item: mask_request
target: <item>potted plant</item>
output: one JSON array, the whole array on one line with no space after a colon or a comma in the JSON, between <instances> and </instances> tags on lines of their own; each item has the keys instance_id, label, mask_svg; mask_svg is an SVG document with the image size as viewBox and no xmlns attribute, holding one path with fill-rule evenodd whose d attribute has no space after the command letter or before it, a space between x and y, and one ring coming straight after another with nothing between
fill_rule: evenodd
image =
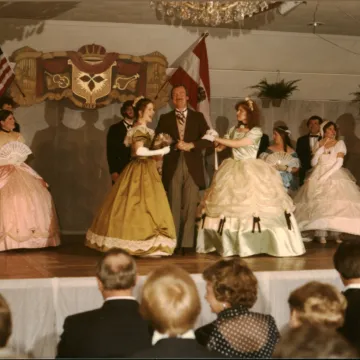
<instances>
[{"instance_id":1,"label":"potted plant","mask_svg":"<svg viewBox=\"0 0 360 360\"><path fill-rule=\"evenodd\" d=\"M294 91L298 89L298 85L294 85L301 80L300 79L296 80L288 81L283 80L277 81L273 83L269 83L265 78L256 85L249 87L258 90L257 96L262 99L262 103L263 107L269 107L271 100L273 107L280 107L281 103L283 99L288 99Z\"/></svg>"},{"instance_id":2,"label":"potted plant","mask_svg":"<svg viewBox=\"0 0 360 360\"><path fill-rule=\"evenodd\" d=\"M356 103L360 105L360 90L359 91L350 93L350 95L354 95L354 97L351 102L354 103ZM359 108L359 115L360 113L360 106ZM359 87L360 88L360 84Z\"/></svg>"}]
</instances>

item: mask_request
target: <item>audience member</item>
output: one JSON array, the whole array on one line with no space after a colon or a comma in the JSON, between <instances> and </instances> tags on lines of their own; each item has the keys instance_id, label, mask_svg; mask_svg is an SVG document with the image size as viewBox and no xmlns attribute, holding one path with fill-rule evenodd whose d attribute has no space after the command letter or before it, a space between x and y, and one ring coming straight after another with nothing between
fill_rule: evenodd
<instances>
[{"instance_id":1,"label":"audience member","mask_svg":"<svg viewBox=\"0 0 360 360\"><path fill-rule=\"evenodd\" d=\"M213 312L217 314L217 319L212 323L200 328L196 331L196 336L199 343L206 346L210 349L228 357L253 358L270 358L279 337L279 333L275 321L272 316L249 311L250 308L255 304L257 297L258 285L256 277L243 260L236 258L228 260L221 260L207 268L204 272L203 276L207 283L207 291L206 298Z\"/></svg>"},{"instance_id":2,"label":"audience member","mask_svg":"<svg viewBox=\"0 0 360 360\"><path fill-rule=\"evenodd\" d=\"M312 281L294 290L290 295L288 301L290 308L290 327L300 327L304 324L309 324L313 326L321 326L325 328L335 330L342 326L344 322L345 308L346 310L347 303L345 298L334 286L316 281Z\"/></svg>"},{"instance_id":3,"label":"audience member","mask_svg":"<svg viewBox=\"0 0 360 360\"><path fill-rule=\"evenodd\" d=\"M358 355L354 348L339 334L331 330L320 327L306 325L295 328L289 328L282 336L274 352L273 358L285 358L283 359L300 358L304 359L311 358L329 359L334 358L342 359L349 358L358 358Z\"/></svg>"},{"instance_id":4,"label":"audience member","mask_svg":"<svg viewBox=\"0 0 360 360\"><path fill-rule=\"evenodd\" d=\"M173 265L167 265L159 268L150 274L145 283L142 292L142 298L140 310L144 317L150 321L155 331L152 340L152 347L146 350L137 353L132 357L139 358L205 358L216 357L196 342L195 335L193 330L195 322L200 313L201 307L199 295L195 284L192 278L185 270Z\"/></svg>"},{"instance_id":5,"label":"audience member","mask_svg":"<svg viewBox=\"0 0 360 360\"><path fill-rule=\"evenodd\" d=\"M106 253L100 261L97 270L97 280L99 289L105 301L101 308L70 316L65 319L64 328L58 347L57 358L114 358L130 357L134 352L151 346L151 339L148 324L139 314L139 305L132 294L137 278L136 264L134 260L128 253L121 249L113 249Z\"/></svg>"},{"instance_id":6,"label":"audience member","mask_svg":"<svg viewBox=\"0 0 360 360\"><path fill-rule=\"evenodd\" d=\"M0 293L0 359L16 359L16 358L20 359L29 358L23 354L16 355L14 351L8 346L8 342L10 337L12 333L12 318L10 309L8 304L4 297Z\"/></svg>"},{"instance_id":7,"label":"audience member","mask_svg":"<svg viewBox=\"0 0 360 360\"><path fill-rule=\"evenodd\" d=\"M354 346L360 351L360 244L357 242L347 242L339 245L334 255L334 265L340 276L345 288L343 293L347 301L347 306L345 314L345 320L343 325L339 330L342 335Z\"/></svg>"}]
</instances>

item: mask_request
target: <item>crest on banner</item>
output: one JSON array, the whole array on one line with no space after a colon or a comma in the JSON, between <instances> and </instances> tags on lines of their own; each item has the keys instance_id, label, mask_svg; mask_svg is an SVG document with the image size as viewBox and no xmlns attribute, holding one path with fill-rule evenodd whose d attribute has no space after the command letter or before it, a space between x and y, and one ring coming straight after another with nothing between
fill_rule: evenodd
<instances>
[{"instance_id":1,"label":"crest on banner","mask_svg":"<svg viewBox=\"0 0 360 360\"><path fill-rule=\"evenodd\" d=\"M108 53L103 46L93 44L83 46L77 51L63 51L43 53L28 47L22 48L13 53L11 60L16 63L15 70L15 76L18 84L25 95L24 97L16 86L12 85L10 89L10 94L19 105L28 106L41 102L47 99L53 100L70 99L77 107L93 109L105 106L115 101L122 102L133 99L139 96L143 96L154 99L157 107L163 107L169 100L169 91L168 87L163 88L157 96L162 84L166 81L166 70L168 66L166 58L160 52L155 52L142 56L134 56L112 52Z\"/></svg>"}]
</instances>

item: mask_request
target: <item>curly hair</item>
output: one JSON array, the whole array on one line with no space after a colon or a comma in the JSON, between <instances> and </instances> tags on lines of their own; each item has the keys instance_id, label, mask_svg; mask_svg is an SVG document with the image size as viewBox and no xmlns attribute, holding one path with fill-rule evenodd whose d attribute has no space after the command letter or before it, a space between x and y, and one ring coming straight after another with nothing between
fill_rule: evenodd
<instances>
[{"instance_id":1,"label":"curly hair","mask_svg":"<svg viewBox=\"0 0 360 360\"><path fill-rule=\"evenodd\" d=\"M334 286L316 281L312 281L294 290L290 295L288 301L291 311L296 310L300 322L318 326L324 326L337 329L343 325L344 321L345 312L347 304L346 298Z\"/></svg>"},{"instance_id":2,"label":"curly hair","mask_svg":"<svg viewBox=\"0 0 360 360\"><path fill-rule=\"evenodd\" d=\"M240 305L250 308L254 305L257 299L257 290L258 283L255 276L251 270L243 260L236 258L235 259L225 260L220 260L203 271L203 278L212 285L215 297L219 302L228 302L232 307Z\"/></svg>"},{"instance_id":3,"label":"curly hair","mask_svg":"<svg viewBox=\"0 0 360 360\"><path fill-rule=\"evenodd\" d=\"M254 127L258 127L260 123L260 113L259 109L257 105L254 101L250 100L244 100L237 102L235 106L235 110L238 111L241 106L246 112L247 123L247 127L251 130Z\"/></svg>"}]
</instances>

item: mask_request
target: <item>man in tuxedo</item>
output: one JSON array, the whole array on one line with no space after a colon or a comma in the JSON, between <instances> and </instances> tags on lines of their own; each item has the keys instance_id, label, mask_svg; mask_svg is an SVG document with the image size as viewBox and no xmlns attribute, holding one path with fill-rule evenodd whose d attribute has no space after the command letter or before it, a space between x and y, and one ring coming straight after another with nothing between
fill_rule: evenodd
<instances>
[{"instance_id":1,"label":"man in tuxedo","mask_svg":"<svg viewBox=\"0 0 360 360\"><path fill-rule=\"evenodd\" d=\"M323 120L320 116L314 115L309 118L307 122L307 127L309 130L309 134L300 137L297 141L296 147L296 151L299 157L301 165L299 172L299 176L300 186L303 185L307 171L311 169L311 165L312 151L313 148L321 138L320 133L320 126Z\"/></svg>"},{"instance_id":2,"label":"man in tuxedo","mask_svg":"<svg viewBox=\"0 0 360 360\"><path fill-rule=\"evenodd\" d=\"M167 193L175 224L177 235L177 250L194 247L196 210L199 200L199 190L205 189L204 163L202 150L213 145L210 141L202 139L209 127L202 113L188 109L188 96L187 89L182 85L177 85L172 88L171 95L175 110L165 114L161 115L156 130L156 134L163 133L169 134L175 142L169 154L163 158L162 177L164 187Z\"/></svg>"},{"instance_id":3,"label":"man in tuxedo","mask_svg":"<svg viewBox=\"0 0 360 360\"><path fill-rule=\"evenodd\" d=\"M136 351L142 350L151 346L151 336L148 324L139 314L139 305L132 293L136 283L137 277L136 264L133 258L125 251L121 249L112 249L103 256L98 265L96 277L99 289L105 301L101 308L69 316L65 319L63 332L57 350L57 358L118 358L129 357Z\"/></svg>"},{"instance_id":4,"label":"man in tuxedo","mask_svg":"<svg viewBox=\"0 0 360 360\"><path fill-rule=\"evenodd\" d=\"M357 241L348 241L340 244L335 253L333 259L335 269L337 270L345 287L344 292L343 293L347 300L347 305L344 324L338 331L360 352L360 243Z\"/></svg>"},{"instance_id":5,"label":"man in tuxedo","mask_svg":"<svg viewBox=\"0 0 360 360\"><path fill-rule=\"evenodd\" d=\"M0 98L0 109L5 110L11 111L13 113L15 105L15 103L10 97L4 96ZM20 133L20 126L15 120L15 128L12 130Z\"/></svg>"},{"instance_id":6,"label":"man in tuxedo","mask_svg":"<svg viewBox=\"0 0 360 360\"><path fill-rule=\"evenodd\" d=\"M125 101L121 109L121 113L123 120L115 124L111 125L108 131L107 138L107 158L109 169L111 175L113 185L114 184L122 171L130 161L131 157L131 148L124 145L124 141L128 130L132 127L134 119L133 101Z\"/></svg>"}]
</instances>

